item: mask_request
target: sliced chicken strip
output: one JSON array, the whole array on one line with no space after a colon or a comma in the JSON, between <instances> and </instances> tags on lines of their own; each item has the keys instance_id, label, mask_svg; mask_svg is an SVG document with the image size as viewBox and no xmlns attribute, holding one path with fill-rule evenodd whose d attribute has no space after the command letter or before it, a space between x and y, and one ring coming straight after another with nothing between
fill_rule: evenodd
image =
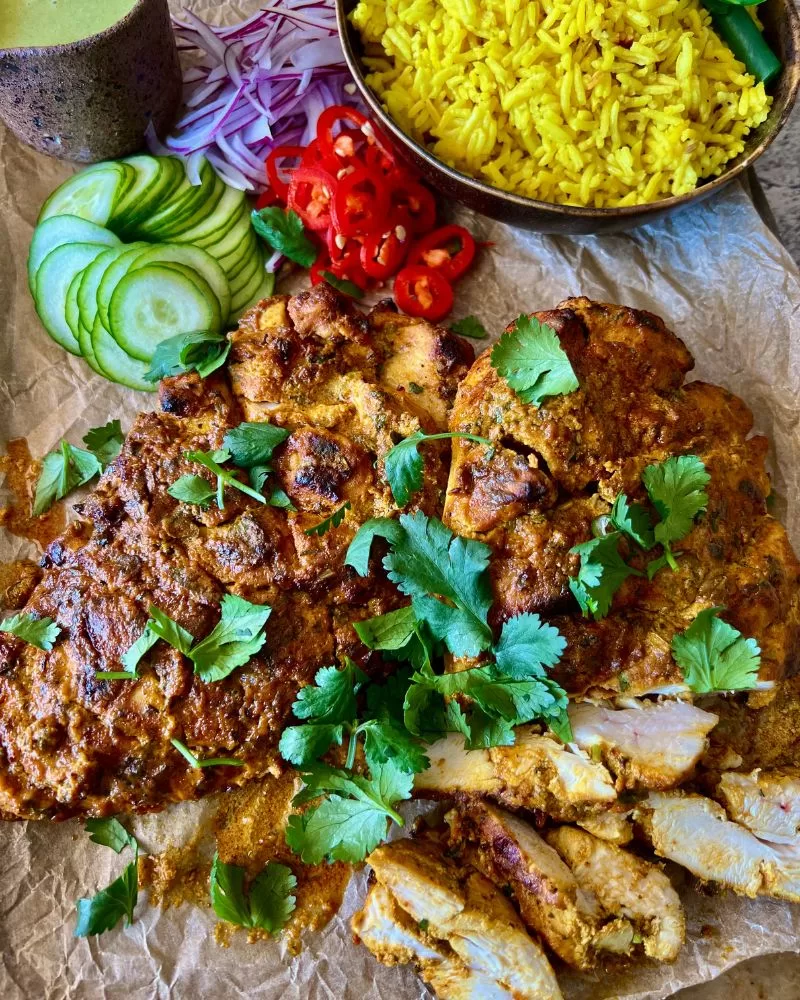
<instances>
[{"instance_id":1,"label":"sliced chicken strip","mask_svg":"<svg viewBox=\"0 0 800 1000\"><path fill-rule=\"evenodd\" d=\"M421 929L397 903L384 885L375 884L370 889L363 909L352 918L353 932L381 963L388 965L415 963L421 976L435 991L440 1000L513 1000L513 994L486 976L469 968L446 943L437 941Z\"/></svg>"},{"instance_id":2,"label":"sliced chicken strip","mask_svg":"<svg viewBox=\"0 0 800 1000\"><path fill-rule=\"evenodd\" d=\"M800 867L797 862L800 846L769 844L760 840L744 827L729 820L725 811L719 804L699 794L667 793L653 793L635 809L635 817L658 854L681 865L701 879L721 883L746 896L769 895L800 902Z\"/></svg>"},{"instance_id":3,"label":"sliced chicken strip","mask_svg":"<svg viewBox=\"0 0 800 1000\"><path fill-rule=\"evenodd\" d=\"M604 763L619 778L618 787L666 790L679 785L691 775L699 759L708 746L707 735L718 721L718 717L683 701L638 701L632 708L616 709L584 702L570 706L569 713L575 742L581 749L600 754Z\"/></svg>"},{"instance_id":4,"label":"sliced chicken strip","mask_svg":"<svg viewBox=\"0 0 800 1000\"><path fill-rule=\"evenodd\" d=\"M432 767L415 777L415 793L422 797L451 797L458 794L491 799L509 807L543 811L557 820L572 820L605 808L617 800L613 779L605 767L565 748L553 739L539 734L531 727L518 727L514 746L481 750L465 751L461 735L450 734L427 749Z\"/></svg>"},{"instance_id":5,"label":"sliced chicken strip","mask_svg":"<svg viewBox=\"0 0 800 1000\"><path fill-rule=\"evenodd\" d=\"M634 835L633 825L630 819L630 811L626 812L604 811L577 820L577 824L588 832L599 838L621 846L630 843Z\"/></svg>"},{"instance_id":6,"label":"sliced chicken strip","mask_svg":"<svg viewBox=\"0 0 800 1000\"><path fill-rule=\"evenodd\" d=\"M554 973L541 947L530 937L509 901L480 873L471 869L463 869L443 856L432 844L408 840L400 840L377 848L367 859L379 883L385 886L402 908L417 922L423 921L432 937L446 941L472 971L484 974L512 993L516 1000L557 1000L561 995Z\"/></svg>"},{"instance_id":7,"label":"sliced chicken strip","mask_svg":"<svg viewBox=\"0 0 800 1000\"><path fill-rule=\"evenodd\" d=\"M496 884L506 883L510 886L524 922L539 934L559 957L574 967L587 969L595 965L592 944L601 922L601 910L594 896L581 889L572 873L556 851L529 824L494 806L475 804L464 810L452 810L446 817L454 845L472 844L465 851L465 858Z\"/></svg>"},{"instance_id":8,"label":"sliced chicken strip","mask_svg":"<svg viewBox=\"0 0 800 1000\"><path fill-rule=\"evenodd\" d=\"M581 888L595 897L605 913L616 918L616 926L605 929L609 937L605 943L600 937L595 945L619 949L625 940L626 924L636 932L632 940L640 936L646 956L661 961L673 961L677 956L685 939L685 917L679 898L668 878L658 866L577 828L563 826L546 832L547 842L556 849L571 870Z\"/></svg>"},{"instance_id":9,"label":"sliced chicken strip","mask_svg":"<svg viewBox=\"0 0 800 1000\"><path fill-rule=\"evenodd\" d=\"M730 818L746 827L760 839L775 843L791 844L797 842L800 834L800 771L793 769L785 769L777 771L762 771L757 769L748 774L731 772L723 773L717 786L716 796L725 807Z\"/></svg>"}]
</instances>

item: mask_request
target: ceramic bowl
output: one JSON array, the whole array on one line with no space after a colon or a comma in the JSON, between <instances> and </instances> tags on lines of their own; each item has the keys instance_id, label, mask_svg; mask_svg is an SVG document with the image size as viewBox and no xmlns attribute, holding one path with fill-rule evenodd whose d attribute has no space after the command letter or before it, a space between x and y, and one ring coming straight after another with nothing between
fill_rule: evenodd
<instances>
[{"instance_id":1,"label":"ceramic bowl","mask_svg":"<svg viewBox=\"0 0 800 1000\"><path fill-rule=\"evenodd\" d=\"M781 75L768 86L773 102L768 118L746 138L744 152L730 162L720 176L701 183L690 193L639 206L607 209L561 205L536 200L502 191L446 165L404 132L388 115L377 96L367 85L361 62L362 44L358 32L349 22L348 16L358 0L336 0L338 21L347 63L364 100L375 117L407 153L409 158L426 180L447 198L456 200L490 217L533 231L579 235L624 230L653 221L686 205L703 200L722 188L751 166L775 139L787 121L800 85L800 15L792 0L768 0L757 8L765 30L765 36L783 64Z\"/></svg>"},{"instance_id":2,"label":"ceramic bowl","mask_svg":"<svg viewBox=\"0 0 800 1000\"><path fill-rule=\"evenodd\" d=\"M159 134L169 130L181 99L181 74L174 35L171 27L167 0L138 0L127 15L107 29L78 41L60 45L0 50L0 117L23 142L48 155L84 163L119 157L140 149L148 123L153 121Z\"/></svg>"}]
</instances>

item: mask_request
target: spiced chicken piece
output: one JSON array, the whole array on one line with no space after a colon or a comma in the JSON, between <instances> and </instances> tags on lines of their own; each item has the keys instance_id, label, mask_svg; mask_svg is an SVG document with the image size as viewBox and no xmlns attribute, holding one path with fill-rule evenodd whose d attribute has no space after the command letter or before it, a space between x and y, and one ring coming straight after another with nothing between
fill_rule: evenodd
<instances>
[{"instance_id":1,"label":"spiced chicken piece","mask_svg":"<svg viewBox=\"0 0 800 1000\"><path fill-rule=\"evenodd\" d=\"M160 388L161 412L139 415L120 454L80 509L80 518L44 553L42 578L20 611L54 618L62 632L50 653L5 634L0 635L0 813L30 818L147 811L244 782L275 767L277 741L299 687L312 681L318 669L351 654L368 670L372 660L352 629L352 621L387 612L405 601L385 578L360 578L344 564L344 554L358 527L369 518L397 513L380 462L395 440L417 431L444 431L448 405L472 358L469 346L441 329L381 309L367 316L324 283L294 298L278 296L258 304L231 335L230 367L202 381L195 373L164 380ZM140 664L137 682L99 679L98 672L121 671L121 656L143 632L151 603L200 639L219 621L221 597L227 592L273 608L261 652L222 681L205 682L193 674L191 662L164 642L158 642ZM245 421L269 421L292 432L274 454L270 483L290 496L295 512L260 503L227 487L223 509L180 503L167 489L183 474L212 475L186 458L186 451L221 449L226 431ZM447 474L447 447L428 449L426 481L412 506L436 515ZM199 757L236 757L244 767L191 768L169 741L181 739ZM318 537L305 532L348 504L343 523ZM410 380L424 383L424 394L409 392Z\"/></svg>"}]
</instances>

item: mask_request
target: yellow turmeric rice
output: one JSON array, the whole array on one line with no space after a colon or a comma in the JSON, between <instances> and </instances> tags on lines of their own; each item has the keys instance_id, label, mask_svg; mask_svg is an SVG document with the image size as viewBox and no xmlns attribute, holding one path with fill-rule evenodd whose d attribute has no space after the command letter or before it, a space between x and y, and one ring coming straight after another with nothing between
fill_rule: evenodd
<instances>
[{"instance_id":1,"label":"yellow turmeric rice","mask_svg":"<svg viewBox=\"0 0 800 1000\"><path fill-rule=\"evenodd\" d=\"M719 174L729 160L742 151L746 134L765 119L772 100L713 30L709 13L695 0L361 0L351 16L366 45L364 62L370 84L398 125L447 164L499 188L544 201L602 207L634 205L692 191L699 179Z\"/></svg>"}]
</instances>

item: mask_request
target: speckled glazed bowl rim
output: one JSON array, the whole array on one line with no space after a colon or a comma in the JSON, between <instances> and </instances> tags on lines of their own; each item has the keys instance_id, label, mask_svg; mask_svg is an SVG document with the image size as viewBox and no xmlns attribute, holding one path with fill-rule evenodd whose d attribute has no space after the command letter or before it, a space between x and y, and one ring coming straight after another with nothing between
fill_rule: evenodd
<instances>
[{"instance_id":1,"label":"speckled glazed bowl rim","mask_svg":"<svg viewBox=\"0 0 800 1000\"><path fill-rule=\"evenodd\" d=\"M704 182L688 193L653 202L615 208L573 206L527 198L490 185L447 165L400 128L384 109L378 97L368 85L352 40L357 31L349 22L348 15L354 4L354 0L335 0L338 26L347 65L365 101L381 123L401 144L411 149L433 169L442 174L457 185L469 187L475 194L500 200L523 211L536 211L566 218L601 219L633 219L652 214L657 215L686 205L723 187L750 167L771 144L787 122L800 89L800 13L792 0L779 0L781 21L788 30L789 47L794 59L783 66L780 79L788 79L788 87L778 119L766 134L732 166L717 177Z\"/></svg>"},{"instance_id":2,"label":"speckled glazed bowl rim","mask_svg":"<svg viewBox=\"0 0 800 1000\"><path fill-rule=\"evenodd\" d=\"M101 31L75 41L45 46L27 46L0 48L0 58L12 55L19 57L24 57L30 55L44 55L55 54L67 51L79 51L92 46L100 40L104 40L125 29L132 18L140 8L150 0L136 0L130 10L120 19Z\"/></svg>"}]
</instances>

